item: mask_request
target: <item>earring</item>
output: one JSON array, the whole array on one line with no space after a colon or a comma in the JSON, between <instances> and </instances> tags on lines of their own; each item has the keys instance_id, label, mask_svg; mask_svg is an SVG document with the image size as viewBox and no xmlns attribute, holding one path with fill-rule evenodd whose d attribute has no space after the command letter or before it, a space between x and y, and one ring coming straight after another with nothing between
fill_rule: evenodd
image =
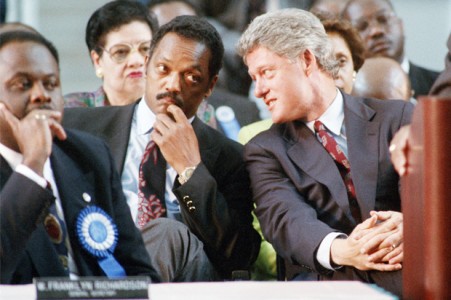
<instances>
[{"instance_id":1,"label":"earring","mask_svg":"<svg viewBox=\"0 0 451 300\"><path fill-rule=\"evenodd\" d=\"M103 78L103 73L102 68L98 67L100 68L97 68L95 72L97 77L99 78Z\"/></svg>"},{"instance_id":2,"label":"earring","mask_svg":"<svg viewBox=\"0 0 451 300\"><path fill-rule=\"evenodd\" d=\"M356 71L353 71L353 73L352 77L353 83L356 79Z\"/></svg>"}]
</instances>

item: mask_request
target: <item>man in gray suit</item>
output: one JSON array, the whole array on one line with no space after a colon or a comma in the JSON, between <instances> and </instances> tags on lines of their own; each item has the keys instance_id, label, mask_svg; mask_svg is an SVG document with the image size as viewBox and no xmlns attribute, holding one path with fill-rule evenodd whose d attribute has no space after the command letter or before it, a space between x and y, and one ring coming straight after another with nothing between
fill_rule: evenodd
<instances>
[{"instance_id":1,"label":"man in gray suit","mask_svg":"<svg viewBox=\"0 0 451 300\"><path fill-rule=\"evenodd\" d=\"M296 9L288 9L266 14L256 18L242 35L237 49L248 66L250 75L256 83L255 94L265 102L272 115L273 126L250 141L245 148L245 158L250 175L256 208L255 212L261 223L263 234L283 259L291 265L304 268L304 272L299 270L290 276L296 279L307 271L321 279L338 280L358 280L374 283L401 296L401 273L403 258L402 215L400 211L399 178L390 162L389 143L394 133L403 125L410 121L413 105L404 101L382 101L373 99L352 97L339 91L333 82L339 67L332 54L332 48L321 22L311 13Z\"/></svg>"}]
</instances>

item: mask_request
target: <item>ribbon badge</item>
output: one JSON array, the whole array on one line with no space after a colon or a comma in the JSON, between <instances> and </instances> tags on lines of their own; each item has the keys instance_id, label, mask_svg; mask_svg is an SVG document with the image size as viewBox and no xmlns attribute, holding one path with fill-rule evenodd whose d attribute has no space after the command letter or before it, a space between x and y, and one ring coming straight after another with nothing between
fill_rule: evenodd
<instances>
[{"instance_id":1,"label":"ribbon badge","mask_svg":"<svg viewBox=\"0 0 451 300\"><path fill-rule=\"evenodd\" d=\"M93 256L97 258L99 265L105 273L108 278L121 277L126 277L126 272L113 255L118 239L118 230L111 217L102 209L96 206L88 206L81 211L77 219L76 232L80 243L83 249L84 249Z\"/></svg>"}]
</instances>

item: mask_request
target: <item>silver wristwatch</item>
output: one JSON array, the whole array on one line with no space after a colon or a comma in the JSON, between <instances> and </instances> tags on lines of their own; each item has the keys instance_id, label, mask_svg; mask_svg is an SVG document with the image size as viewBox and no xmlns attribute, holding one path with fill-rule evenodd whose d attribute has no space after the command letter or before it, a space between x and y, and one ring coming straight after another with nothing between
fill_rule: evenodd
<instances>
[{"instance_id":1,"label":"silver wristwatch","mask_svg":"<svg viewBox=\"0 0 451 300\"><path fill-rule=\"evenodd\" d=\"M188 167L183 170L179 175L178 180L181 185L182 185L188 181L190 179L196 168L195 166L191 167Z\"/></svg>"}]
</instances>

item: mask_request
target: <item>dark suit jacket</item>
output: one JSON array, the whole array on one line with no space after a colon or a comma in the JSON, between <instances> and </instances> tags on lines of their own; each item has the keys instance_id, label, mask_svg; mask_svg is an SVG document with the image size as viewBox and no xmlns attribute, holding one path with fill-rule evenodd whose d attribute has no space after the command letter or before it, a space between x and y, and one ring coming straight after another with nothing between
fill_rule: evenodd
<instances>
[{"instance_id":1,"label":"dark suit jacket","mask_svg":"<svg viewBox=\"0 0 451 300\"><path fill-rule=\"evenodd\" d=\"M414 91L414 97L416 98L422 95L428 95L431 88L438 77L439 73L434 71L429 70L409 62L410 67L409 72L409 78L411 83L411 87Z\"/></svg>"},{"instance_id":2,"label":"dark suit jacket","mask_svg":"<svg viewBox=\"0 0 451 300\"><path fill-rule=\"evenodd\" d=\"M66 141L55 140L52 150L51 163L63 208L65 220L74 257L80 276L105 276L95 259L82 249L75 232L77 218L80 211L88 205L97 205L112 217L118 228L118 242L114 255L128 275L148 275L155 279L156 275L152 267L141 237L132 220L129 209L122 191L120 181L107 146L100 140L84 133L67 130L68 137ZM63 268L58 259L57 254L44 228L42 222L55 198L50 190L42 188L33 181L19 173L13 172L2 156L0 179L1 197L1 245L0 249L1 267L1 284L30 283L34 277L64 276ZM83 193L88 193L92 199L90 203L85 202L82 197Z\"/></svg>"},{"instance_id":3,"label":"dark suit jacket","mask_svg":"<svg viewBox=\"0 0 451 300\"><path fill-rule=\"evenodd\" d=\"M258 135L245 145L245 158L251 178L251 183L256 204L256 214L259 218L264 236L271 242L279 255L292 264L305 267L317 273L328 275L324 268L317 263L316 252L323 238L331 232L351 233L356 224L352 217L345 186L337 167L331 157L309 128L303 122L288 122L290 123L273 125L269 130ZM357 98L344 94L344 109L349 161L351 168L351 174L355 187L362 218L367 219L371 210L400 210L400 196L398 190L399 178L391 163L388 149L390 141L399 128L410 121L413 105L404 101L393 101ZM341 268L344 273L347 268Z\"/></svg>"},{"instance_id":4,"label":"dark suit jacket","mask_svg":"<svg viewBox=\"0 0 451 300\"><path fill-rule=\"evenodd\" d=\"M179 200L183 221L198 238L204 243L206 252L212 262L223 275L229 277L232 270L248 268L256 258L260 244L260 238L257 232L253 229L251 212L252 206L249 178L242 157L242 146L237 143L226 138L222 134L205 124L196 117L192 124L198 140L202 161L188 182L181 186L175 181L173 192ZM68 127L72 127L87 131L103 138L110 147L118 168L122 174L130 134L132 118L136 103L128 106L116 107L82 108L65 109L64 125ZM191 200L196 208L195 212L190 212L186 203L186 199Z\"/></svg>"},{"instance_id":5,"label":"dark suit jacket","mask_svg":"<svg viewBox=\"0 0 451 300\"><path fill-rule=\"evenodd\" d=\"M451 32L447 42L448 52L445 58L445 69L441 72L439 76L434 83L429 93L429 94L444 97L451 98Z\"/></svg>"}]
</instances>

